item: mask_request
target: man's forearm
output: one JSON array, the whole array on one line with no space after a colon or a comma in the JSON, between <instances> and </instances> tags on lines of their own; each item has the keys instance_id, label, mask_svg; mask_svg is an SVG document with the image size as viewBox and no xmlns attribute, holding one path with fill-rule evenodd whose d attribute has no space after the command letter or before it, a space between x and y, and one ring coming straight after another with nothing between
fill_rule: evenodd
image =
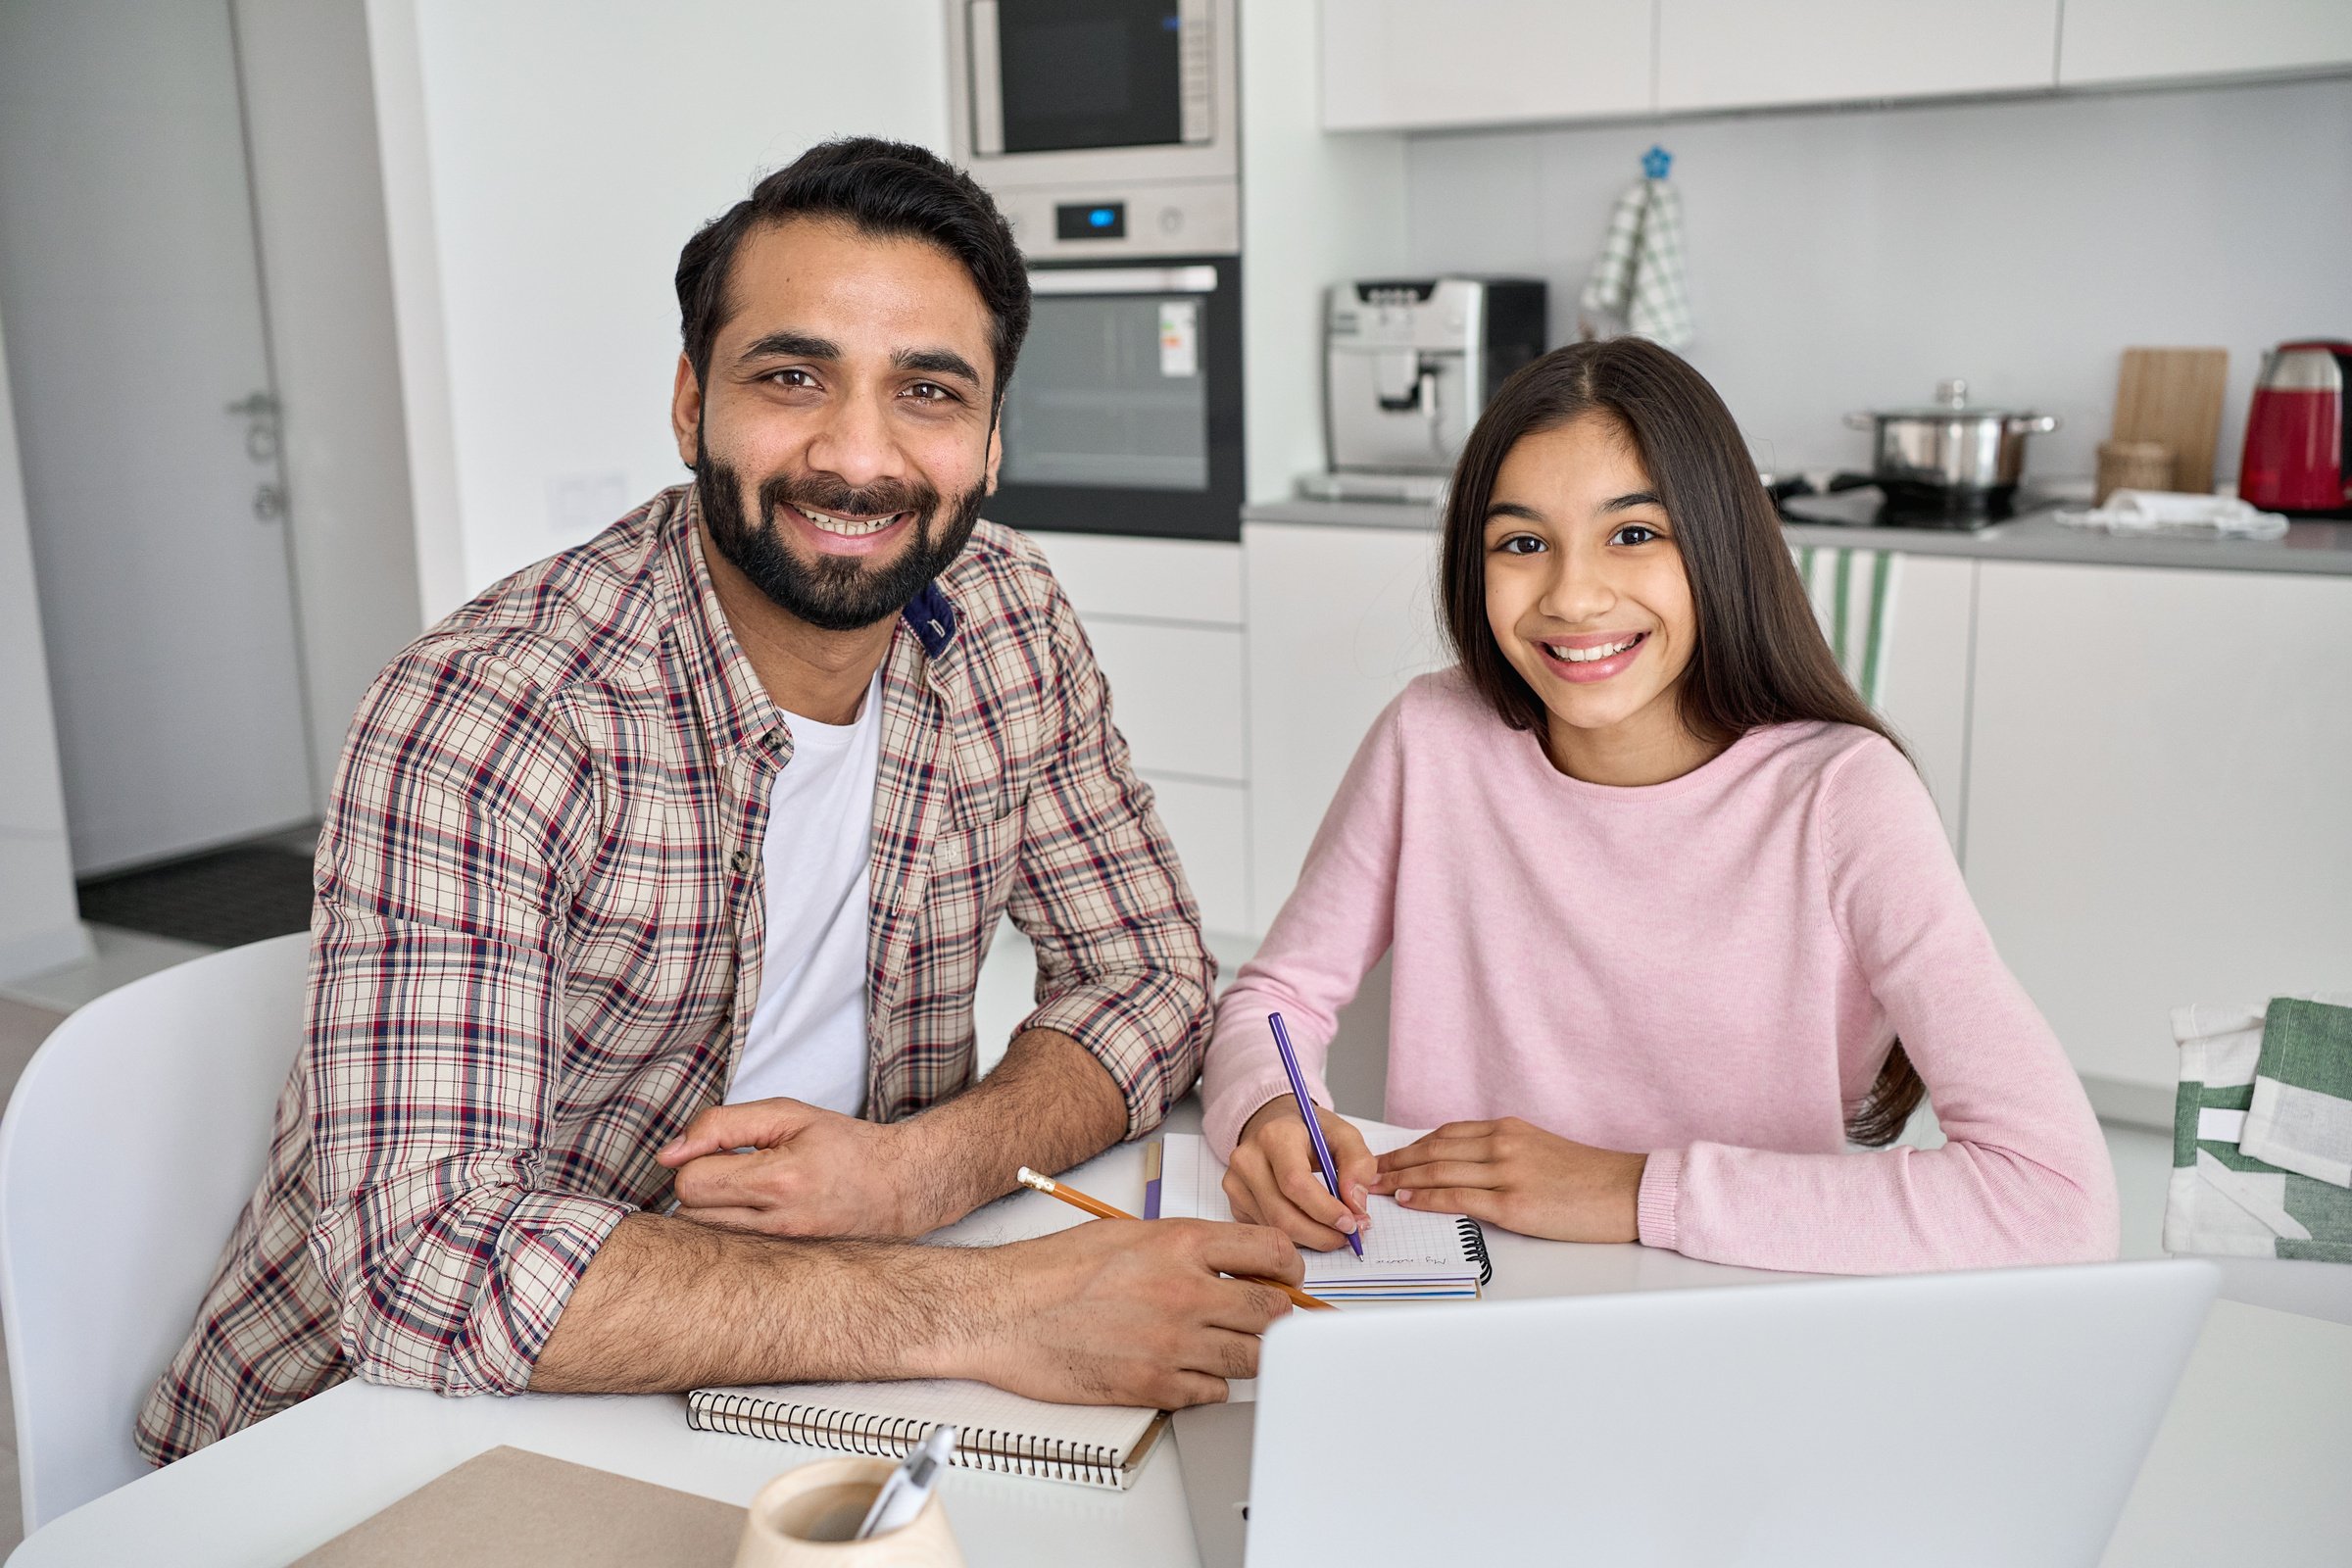
<instances>
[{"instance_id":1,"label":"man's forearm","mask_svg":"<svg viewBox=\"0 0 2352 1568\"><path fill-rule=\"evenodd\" d=\"M913 1172L934 1224L950 1223L1016 1187L1016 1170L1024 1164L1045 1171L1061 1171L1092 1157L1118 1140L1127 1127L1126 1100L1107 1069L1074 1039L1057 1031L1037 1029L1016 1037L1001 1063L965 1093L925 1111L904 1125L922 1154L923 1169Z\"/></svg>"},{"instance_id":2,"label":"man's forearm","mask_svg":"<svg viewBox=\"0 0 2352 1568\"><path fill-rule=\"evenodd\" d=\"M530 1387L537 1392L662 1393L706 1385L944 1376L965 1373L962 1351L985 1328L989 1260L974 1251L884 1242L785 1240L640 1213L612 1229L576 1286L534 1366Z\"/></svg>"}]
</instances>

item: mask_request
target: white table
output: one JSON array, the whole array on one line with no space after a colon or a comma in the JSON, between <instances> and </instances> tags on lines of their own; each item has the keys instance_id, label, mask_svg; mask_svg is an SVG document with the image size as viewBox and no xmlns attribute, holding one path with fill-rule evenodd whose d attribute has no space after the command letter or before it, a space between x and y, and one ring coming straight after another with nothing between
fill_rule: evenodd
<instances>
[{"instance_id":1,"label":"white table","mask_svg":"<svg viewBox=\"0 0 2352 1568\"><path fill-rule=\"evenodd\" d=\"M744 1505L770 1476L818 1454L793 1446L688 1429L681 1396L541 1396L451 1398L351 1382L49 1523L9 1557L10 1568L157 1562L187 1568L286 1563L475 1453L506 1444ZM2240 1562L2271 1568L2341 1568L2352 1548L2352 1328L2224 1300L2215 1309L2104 1560L2115 1568ZM1197 1568L1178 1454L1165 1441L1127 1494L951 1470L942 1493L969 1563ZM1793 1278L1713 1265L1642 1247L1573 1247L1489 1232L1496 1271L1490 1299L1747 1284ZM1057 1229L1083 1217L1046 1198L1026 1193L983 1210L952 1233L959 1241L997 1241ZM1122 1147L1072 1174L1076 1184L1112 1201L1141 1205L1140 1152Z\"/></svg>"}]
</instances>

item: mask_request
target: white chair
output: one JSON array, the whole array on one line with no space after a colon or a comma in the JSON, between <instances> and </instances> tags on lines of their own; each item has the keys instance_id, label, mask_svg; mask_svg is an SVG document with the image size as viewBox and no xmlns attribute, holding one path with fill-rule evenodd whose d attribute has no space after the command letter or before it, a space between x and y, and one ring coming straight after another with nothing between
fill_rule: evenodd
<instances>
[{"instance_id":1,"label":"white chair","mask_svg":"<svg viewBox=\"0 0 2352 1568\"><path fill-rule=\"evenodd\" d=\"M264 1166L275 1102L300 1043L309 935L295 934L194 959L96 999L57 1027L24 1070L0 1125L0 1320L5 1320L25 1533L149 1471L131 1436L138 1406L188 1331L219 1255Z\"/></svg>"}]
</instances>

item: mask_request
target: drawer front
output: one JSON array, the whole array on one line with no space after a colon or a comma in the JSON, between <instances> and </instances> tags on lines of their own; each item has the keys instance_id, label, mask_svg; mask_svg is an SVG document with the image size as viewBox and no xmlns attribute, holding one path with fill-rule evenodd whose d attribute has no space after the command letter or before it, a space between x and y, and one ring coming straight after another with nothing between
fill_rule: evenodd
<instances>
[{"instance_id":1,"label":"drawer front","mask_svg":"<svg viewBox=\"0 0 2352 1568\"><path fill-rule=\"evenodd\" d=\"M1248 791L1243 786L1183 779L1146 777L1155 794L1160 820L1174 843L1207 930L1237 935L1250 933L1247 843Z\"/></svg>"},{"instance_id":2,"label":"drawer front","mask_svg":"<svg viewBox=\"0 0 2352 1568\"><path fill-rule=\"evenodd\" d=\"M1101 667L1111 685L1113 718L1128 741L1139 772L1240 784L1247 781L1244 712L1243 635L1239 630L1132 621L1097 616L1085 620Z\"/></svg>"},{"instance_id":3,"label":"drawer front","mask_svg":"<svg viewBox=\"0 0 2352 1568\"><path fill-rule=\"evenodd\" d=\"M1239 544L1040 532L1029 536L1044 550L1059 583L1085 620L1102 615L1194 622L1238 627L1243 623L1242 548Z\"/></svg>"}]
</instances>

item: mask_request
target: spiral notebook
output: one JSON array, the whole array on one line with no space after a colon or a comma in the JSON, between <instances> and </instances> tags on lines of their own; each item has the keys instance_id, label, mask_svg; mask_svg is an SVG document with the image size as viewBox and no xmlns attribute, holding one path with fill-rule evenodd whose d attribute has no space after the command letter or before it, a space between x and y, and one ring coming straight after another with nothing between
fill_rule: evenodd
<instances>
[{"instance_id":1,"label":"spiral notebook","mask_svg":"<svg viewBox=\"0 0 2352 1568\"><path fill-rule=\"evenodd\" d=\"M1372 1299L1475 1298L1493 1274L1482 1227L1473 1219L1405 1208L1377 1194L1370 1200L1371 1223L1362 1234L1366 1251L1360 1260L1348 1249L1326 1253L1305 1250L1304 1290L1317 1298L1337 1303ZM1156 1212L1149 1217L1230 1220L1233 1216L1221 1186L1225 1170L1199 1135L1169 1134L1162 1139ZM1357 1123L1375 1153L1401 1147L1420 1134L1380 1123Z\"/></svg>"},{"instance_id":2,"label":"spiral notebook","mask_svg":"<svg viewBox=\"0 0 2352 1568\"><path fill-rule=\"evenodd\" d=\"M957 1380L915 1380L886 1383L827 1383L699 1389L686 1396L690 1427L763 1438L848 1453L901 1458L937 1425L954 1424L960 1430L952 1463L960 1467L1126 1490L1167 1423L1163 1411L1131 1407L1063 1405L1035 1400L982 1384Z\"/></svg>"}]
</instances>

